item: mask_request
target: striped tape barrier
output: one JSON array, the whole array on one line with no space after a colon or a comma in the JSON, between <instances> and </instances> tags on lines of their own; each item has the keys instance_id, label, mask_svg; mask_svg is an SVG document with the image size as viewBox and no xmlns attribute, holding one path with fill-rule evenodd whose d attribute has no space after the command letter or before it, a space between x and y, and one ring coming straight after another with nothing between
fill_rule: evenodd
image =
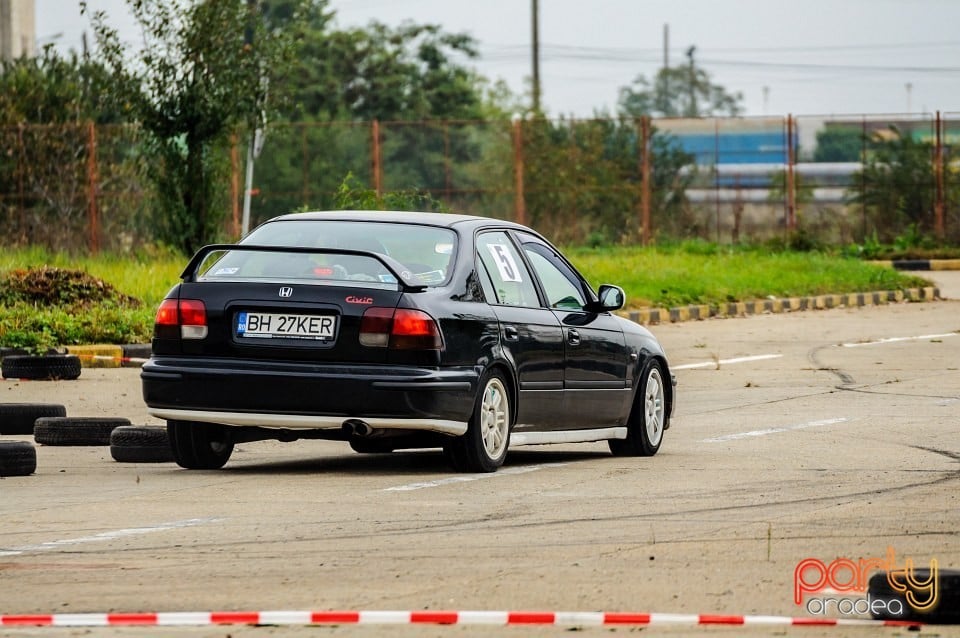
<instances>
[{"instance_id":1,"label":"striped tape barrier","mask_svg":"<svg viewBox=\"0 0 960 638\"><path fill-rule=\"evenodd\" d=\"M92 626L199 626L222 625L372 625L395 624L535 626L618 626L685 625L696 626L729 625L829 626L918 627L923 623L911 621L747 615L716 615L614 612L471 611L221 611L215 612L103 613L0 615L0 626L46 626L69 627Z\"/></svg>"}]
</instances>

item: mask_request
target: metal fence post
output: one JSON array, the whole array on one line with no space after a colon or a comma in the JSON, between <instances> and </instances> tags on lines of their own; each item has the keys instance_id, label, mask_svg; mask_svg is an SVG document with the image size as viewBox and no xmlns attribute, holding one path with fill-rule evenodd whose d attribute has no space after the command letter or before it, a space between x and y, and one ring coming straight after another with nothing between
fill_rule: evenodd
<instances>
[{"instance_id":1,"label":"metal fence post","mask_svg":"<svg viewBox=\"0 0 960 638\"><path fill-rule=\"evenodd\" d=\"M18 124L18 152L17 173L19 228L20 242L25 243L27 238L26 233L27 228L26 221L25 191L24 182L24 174L27 165L25 155L24 130L25 126L22 122Z\"/></svg>"},{"instance_id":2,"label":"metal fence post","mask_svg":"<svg viewBox=\"0 0 960 638\"><path fill-rule=\"evenodd\" d=\"M787 119L787 143L786 180L786 225L788 232L796 230L796 196L795 173L794 130L794 120L792 114L788 114Z\"/></svg>"},{"instance_id":3,"label":"metal fence post","mask_svg":"<svg viewBox=\"0 0 960 638\"><path fill-rule=\"evenodd\" d=\"M97 193L98 185L98 176L96 155L97 151L96 128L94 123L91 119L88 123L87 173L88 213L89 247L90 252L94 254L98 253L100 248L99 241L99 227Z\"/></svg>"},{"instance_id":4,"label":"metal fence post","mask_svg":"<svg viewBox=\"0 0 960 638\"><path fill-rule=\"evenodd\" d=\"M522 120L517 119L513 123L514 170L515 190L515 221L526 226L526 212L524 188L524 161L522 149Z\"/></svg>"},{"instance_id":5,"label":"metal fence post","mask_svg":"<svg viewBox=\"0 0 960 638\"><path fill-rule=\"evenodd\" d=\"M378 198L382 197L383 188L382 187L382 172L380 131L379 120L374 119L372 122L371 132L372 140L372 169L374 186L374 190Z\"/></svg>"},{"instance_id":6,"label":"metal fence post","mask_svg":"<svg viewBox=\"0 0 960 638\"><path fill-rule=\"evenodd\" d=\"M240 208L239 204L240 194L240 169L239 158L238 137L236 133L232 133L230 138L231 142L230 151L231 173L231 235L238 239L240 235Z\"/></svg>"},{"instance_id":7,"label":"metal fence post","mask_svg":"<svg viewBox=\"0 0 960 638\"><path fill-rule=\"evenodd\" d=\"M935 233L938 239L943 239L945 235L944 218L945 203L944 180L944 162L942 138L942 122L940 110L936 111L935 130L935 152L934 161L935 195L934 211L935 215Z\"/></svg>"},{"instance_id":8,"label":"metal fence post","mask_svg":"<svg viewBox=\"0 0 960 638\"><path fill-rule=\"evenodd\" d=\"M641 240L643 246L647 246L651 239L651 146L651 119L649 115L643 115L640 119L640 148L641 188L640 197L641 219Z\"/></svg>"}]
</instances>

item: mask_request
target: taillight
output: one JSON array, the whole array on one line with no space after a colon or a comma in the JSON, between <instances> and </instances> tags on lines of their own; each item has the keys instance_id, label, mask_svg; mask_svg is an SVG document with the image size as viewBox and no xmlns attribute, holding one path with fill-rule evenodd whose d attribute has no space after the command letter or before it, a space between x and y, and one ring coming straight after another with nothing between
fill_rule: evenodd
<instances>
[{"instance_id":1,"label":"taillight","mask_svg":"<svg viewBox=\"0 0 960 638\"><path fill-rule=\"evenodd\" d=\"M362 345L370 347L388 347L390 340L390 335L394 312L393 308L371 307L366 309L362 315L359 340Z\"/></svg>"},{"instance_id":2,"label":"taillight","mask_svg":"<svg viewBox=\"0 0 960 638\"><path fill-rule=\"evenodd\" d=\"M370 347L386 347L396 349L441 350L442 340L437 322L428 314L419 310L370 307L364 313L361 320L360 344Z\"/></svg>"},{"instance_id":3,"label":"taillight","mask_svg":"<svg viewBox=\"0 0 960 638\"><path fill-rule=\"evenodd\" d=\"M206 337L208 332L205 305L201 300L181 299L164 299L160 305L157 312L155 322L158 335L162 326L179 326L181 339L202 339Z\"/></svg>"},{"instance_id":4,"label":"taillight","mask_svg":"<svg viewBox=\"0 0 960 638\"><path fill-rule=\"evenodd\" d=\"M176 299L164 299L160 305L157 312L155 322L156 325L173 326L179 325L178 304Z\"/></svg>"}]
</instances>

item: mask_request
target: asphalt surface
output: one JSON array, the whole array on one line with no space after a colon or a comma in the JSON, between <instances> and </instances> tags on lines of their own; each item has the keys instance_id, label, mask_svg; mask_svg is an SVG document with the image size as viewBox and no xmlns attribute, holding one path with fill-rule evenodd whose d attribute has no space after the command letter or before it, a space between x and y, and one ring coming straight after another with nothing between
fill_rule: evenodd
<instances>
[{"instance_id":1,"label":"asphalt surface","mask_svg":"<svg viewBox=\"0 0 960 638\"><path fill-rule=\"evenodd\" d=\"M614 458L603 444L526 448L512 452L496 475L452 475L436 451L359 456L342 443L311 441L242 444L222 472L190 472L169 464L114 463L107 448L38 446L37 474L0 480L0 614L310 609L628 611L670 613L812 616L794 601L794 569L803 559L882 558L889 549L922 565L934 557L942 567L960 567L960 436L960 272L929 273L948 300L655 325L679 380L679 406L659 454L652 458ZM0 382L0 402L63 402L71 416L120 416L148 424L135 369L87 369L73 382ZM352 636L559 635L568 628L357 626L331 627L97 628L94 635L125 636L348 635ZM904 628L680 627L672 628L580 628L591 635L643 631L648 635L854 636L907 635ZM0 628L3 636L80 636L91 631L83 628ZM960 635L959 627L926 627L909 635Z\"/></svg>"}]
</instances>

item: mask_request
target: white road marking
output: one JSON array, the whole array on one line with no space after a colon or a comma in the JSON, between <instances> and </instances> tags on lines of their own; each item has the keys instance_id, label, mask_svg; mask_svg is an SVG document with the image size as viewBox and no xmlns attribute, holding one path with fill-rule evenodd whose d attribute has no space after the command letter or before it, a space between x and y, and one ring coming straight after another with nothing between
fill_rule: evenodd
<instances>
[{"instance_id":1,"label":"white road marking","mask_svg":"<svg viewBox=\"0 0 960 638\"><path fill-rule=\"evenodd\" d=\"M735 358L691 364L687 364L675 366L671 366L671 370L679 370L701 368L722 365L726 365L742 363L779 358L783 356L782 354L766 354L762 355L758 355Z\"/></svg>"},{"instance_id":2,"label":"white road marking","mask_svg":"<svg viewBox=\"0 0 960 638\"><path fill-rule=\"evenodd\" d=\"M922 335L920 336L886 338L869 341L852 343L843 343L839 345L842 347L851 348L899 342L922 340L939 339L957 336L957 333L947 333L945 334Z\"/></svg>"},{"instance_id":3,"label":"white road marking","mask_svg":"<svg viewBox=\"0 0 960 638\"><path fill-rule=\"evenodd\" d=\"M701 440L700 443L713 443L744 439L791 431L840 423L851 421L851 418L841 417L839 418L829 419L813 421L789 426L744 432L720 436Z\"/></svg>"},{"instance_id":4,"label":"white road marking","mask_svg":"<svg viewBox=\"0 0 960 638\"><path fill-rule=\"evenodd\" d=\"M381 491L411 491L442 486L457 483L470 482L483 479L494 478L502 476L523 474L544 469L562 467L567 463L552 463L545 465L539 465L511 468L501 469L496 472L491 473L456 476L431 481L414 483L386 488Z\"/></svg>"},{"instance_id":5,"label":"white road marking","mask_svg":"<svg viewBox=\"0 0 960 638\"><path fill-rule=\"evenodd\" d=\"M161 524L149 527L120 529L90 536L46 542L34 545L28 545L0 551L0 557L55 550L63 547L96 542L103 542L125 537L196 526L223 520L214 518L205 518L203 519L190 519Z\"/></svg>"}]
</instances>

